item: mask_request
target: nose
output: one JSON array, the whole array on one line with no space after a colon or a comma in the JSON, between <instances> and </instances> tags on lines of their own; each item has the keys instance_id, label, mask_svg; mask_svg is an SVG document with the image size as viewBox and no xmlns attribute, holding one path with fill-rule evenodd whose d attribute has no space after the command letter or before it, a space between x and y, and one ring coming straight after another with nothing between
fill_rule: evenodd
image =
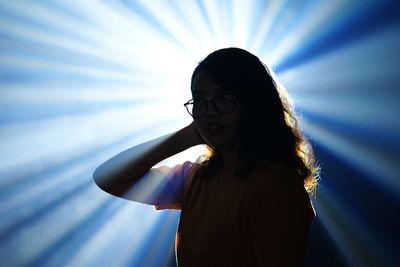
<instances>
[{"instance_id":1,"label":"nose","mask_svg":"<svg viewBox=\"0 0 400 267\"><path fill-rule=\"evenodd\" d=\"M206 112L205 117L212 117L220 115L220 114L216 108L215 109L215 105L213 101L211 100L210 100L205 103L207 105L206 108Z\"/></svg>"}]
</instances>

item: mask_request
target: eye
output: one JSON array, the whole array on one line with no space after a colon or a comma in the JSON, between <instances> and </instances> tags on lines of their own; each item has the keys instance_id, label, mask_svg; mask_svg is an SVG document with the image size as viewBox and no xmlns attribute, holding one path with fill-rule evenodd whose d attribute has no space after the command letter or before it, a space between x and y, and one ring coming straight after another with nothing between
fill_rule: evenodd
<instances>
[{"instance_id":1,"label":"eye","mask_svg":"<svg viewBox=\"0 0 400 267\"><path fill-rule=\"evenodd\" d=\"M236 98L232 95L228 94L224 94L219 96L214 100L216 100L215 103L216 107L219 111L221 113L228 113L232 111L235 107L236 104L234 98Z\"/></svg>"},{"instance_id":2,"label":"eye","mask_svg":"<svg viewBox=\"0 0 400 267\"><path fill-rule=\"evenodd\" d=\"M193 98L192 100L192 104L201 104L205 101L201 98Z\"/></svg>"},{"instance_id":3,"label":"eye","mask_svg":"<svg viewBox=\"0 0 400 267\"><path fill-rule=\"evenodd\" d=\"M223 102L229 102L233 101L234 97L233 95L229 94L221 94L223 95L219 95L217 99L218 101Z\"/></svg>"}]
</instances>

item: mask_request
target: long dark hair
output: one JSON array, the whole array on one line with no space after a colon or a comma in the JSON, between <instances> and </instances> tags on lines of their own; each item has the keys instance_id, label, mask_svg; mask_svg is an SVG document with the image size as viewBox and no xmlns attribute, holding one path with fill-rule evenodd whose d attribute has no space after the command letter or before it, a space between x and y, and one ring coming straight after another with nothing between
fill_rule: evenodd
<instances>
[{"instance_id":1,"label":"long dark hair","mask_svg":"<svg viewBox=\"0 0 400 267\"><path fill-rule=\"evenodd\" d=\"M300 129L292 103L285 89L277 81L272 71L256 56L245 50L238 48L226 48L216 51L207 56L195 69L192 75L192 82L198 72L205 71L223 88L240 98L243 108L243 120L240 135L240 158L246 162L262 161L267 163L276 162L288 166L294 167L303 181L307 191L314 194L316 188L319 169L316 164L311 146ZM219 153L208 145L209 154L201 160L204 168L211 169L221 163Z\"/></svg>"}]
</instances>

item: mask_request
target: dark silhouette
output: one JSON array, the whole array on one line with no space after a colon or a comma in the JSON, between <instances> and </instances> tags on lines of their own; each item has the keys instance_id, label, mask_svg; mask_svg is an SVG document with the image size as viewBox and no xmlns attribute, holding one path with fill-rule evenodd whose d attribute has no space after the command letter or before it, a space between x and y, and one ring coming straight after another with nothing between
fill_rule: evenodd
<instances>
[{"instance_id":1,"label":"dark silhouette","mask_svg":"<svg viewBox=\"0 0 400 267\"><path fill-rule=\"evenodd\" d=\"M307 192L313 194L317 184L318 168L315 164L311 147L301 132L289 98L283 87L278 84L271 71L253 54L238 48L226 48L211 53L197 66L192 75L191 86L193 98L184 104L193 119L191 124L174 133L128 149L101 165L94 173L95 183L105 191L120 197L153 205L158 209L180 209L181 213L176 241L178 265L184 266L302 266L309 227L315 215ZM164 166L156 169L152 166L166 158L198 144L207 145L208 153L195 162L186 162L171 168Z\"/></svg>"}]
</instances>

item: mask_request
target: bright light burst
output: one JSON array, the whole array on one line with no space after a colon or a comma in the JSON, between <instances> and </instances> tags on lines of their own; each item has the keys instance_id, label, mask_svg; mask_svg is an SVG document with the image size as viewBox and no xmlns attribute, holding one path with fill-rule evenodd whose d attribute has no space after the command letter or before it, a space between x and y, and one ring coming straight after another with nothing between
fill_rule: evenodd
<instances>
[{"instance_id":1,"label":"bright light burst","mask_svg":"<svg viewBox=\"0 0 400 267\"><path fill-rule=\"evenodd\" d=\"M173 260L173 241L179 213L170 211L154 212L151 208L111 197L94 186L91 175L97 166L111 156L131 146L178 129L191 121L182 104L190 98L190 75L197 63L210 52L223 47L236 46L250 50L272 66L297 103L297 110L303 115L304 129L316 148L323 169L319 196L314 201L319 217L348 266L374 266L380 264L395 267L398 239L400 180L400 158L399 79L400 10L395 1L307 1L212 1L153 1L0 1L0 201L0 257L4 266L169 266ZM195 160L203 149L196 147L166 162L172 165L185 160ZM311 244L310 248L317 254L324 244ZM338 162L339 169L331 168L333 160ZM374 212L381 214L381 220L376 220ZM310 260L310 265L322 266ZM368 192L370 197L359 196Z\"/></svg>"}]
</instances>

